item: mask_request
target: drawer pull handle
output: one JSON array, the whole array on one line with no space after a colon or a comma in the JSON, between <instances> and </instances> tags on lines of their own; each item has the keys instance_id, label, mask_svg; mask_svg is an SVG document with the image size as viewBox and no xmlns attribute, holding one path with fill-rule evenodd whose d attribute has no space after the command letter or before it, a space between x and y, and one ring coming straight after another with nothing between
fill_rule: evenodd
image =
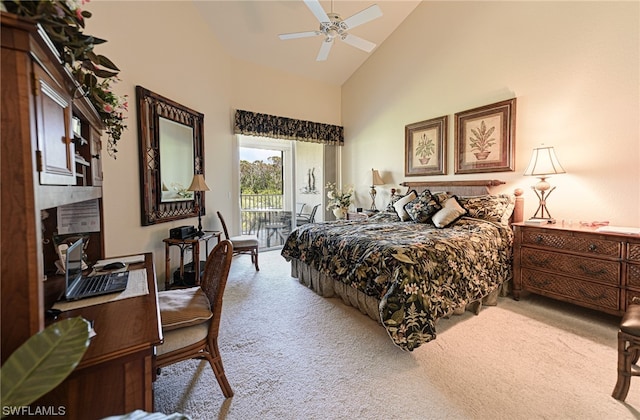
<instances>
[{"instance_id":1,"label":"drawer pull handle","mask_svg":"<svg viewBox=\"0 0 640 420\"><path fill-rule=\"evenodd\" d=\"M543 242L543 237L540 235L538 235L537 237L536 235L535 242L539 244Z\"/></svg>"},{"instance_id":2,"label":"drawer pull handle","mask_svg":"<svg viewBox=\"0 0 640 420\"><path fill-rule=\"evenodd\" d=\"M578 266L584 273L593 276L600 276L605 274L608 272L603 268L597 271L591 270L582 264Z\"/></svg>"},{"instance_id":3,"label":"drawer pull handle","mask_svg":"<svg viewBox=\"0 0 640 420\"><path fill-rule=\"evenodd\" d=\"M594 296L593 296L589 294L585 291L581 289L578 289L579 293L584 297L593 301L598 301L604 299L606 296L606 292L603 291L600 295Z\"/></svg>"},{"instance_id":4,"label":"drawer pull handle","mask_svg":"<svg viewBox=\"0 0 640 420\"><path fill-rule=\"evenodd\" d=\"M591 244L588 246L588 250L591 252L595 252L597 249L597 245L593 244Z\"/></svg>"}]
</instances>

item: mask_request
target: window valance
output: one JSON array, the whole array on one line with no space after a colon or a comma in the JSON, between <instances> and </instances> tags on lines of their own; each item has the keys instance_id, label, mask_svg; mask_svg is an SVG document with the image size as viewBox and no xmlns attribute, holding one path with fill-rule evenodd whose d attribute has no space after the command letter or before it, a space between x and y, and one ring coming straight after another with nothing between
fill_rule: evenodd
<instances>
[{"instance_id":1,"label":"window valance","mask_svg":"<svg viewBox=\"0 0 640 420\"><path fill-rule=\"evenodd\" d=\"M342 146L344 143L344 130L342 126L331 125L264 114L241 110L236 110L235 116L234 133L274 138L302 141Z\"/></svg>"}]
</instances>

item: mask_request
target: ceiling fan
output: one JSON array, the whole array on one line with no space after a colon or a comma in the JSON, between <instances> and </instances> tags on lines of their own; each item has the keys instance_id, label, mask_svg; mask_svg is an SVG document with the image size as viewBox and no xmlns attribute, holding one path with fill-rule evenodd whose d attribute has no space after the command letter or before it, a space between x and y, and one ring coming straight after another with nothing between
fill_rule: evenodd
<instances>
[{"instance_id":1,"label":"ceiling fan","mask_svg":"<svg viewBox=\"0 0 640 420\"><path fill-rule=\"evenodd\" d=\"M304 2L318 20L320 24L319 30L284 34L280 34L279 39L284 40L302 38L322 35L324 38L319 52L315 61L322 61L326 60L336 38L348 44L367 52L371 52L375 48L376 44L356 36L348 33L348 31L360 25L382 16L382 11L377 5L373 5L359 12L348 18L343 20L339 14L333 12L333 0L331 4L331 13L326 13L318 0L304 0Z\"/></svg>"}]
</instances>

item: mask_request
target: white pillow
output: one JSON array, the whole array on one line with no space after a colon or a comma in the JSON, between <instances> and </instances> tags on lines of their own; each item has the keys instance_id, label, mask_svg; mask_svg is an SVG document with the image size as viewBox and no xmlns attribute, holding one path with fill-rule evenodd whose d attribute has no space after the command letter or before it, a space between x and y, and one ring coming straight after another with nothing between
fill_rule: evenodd
<instances>
[{"instance_id":1,"label":"white pillow","mask_svg":"<svg viewBox=\"0 0 640 420\"><path fill-rule=\"evenodd\" d=\"M432 221L434 225L438 228L443 228L449 226L467 213L466 209L460 205L456 196L452 196L443 203L442 204L442 209L435 213L432 217Z\"/></svg>"},{"instance_id":2,"label":"white pillow","mask_svg":"<svg viewBox=\"0 0 640 420\"><path fill-rule=\"evenodd\" d=\"M404 208L405 205L410 202L417 198L417 194L415 190L410 190L405 196L401 198L393 204L394 209L402 221L407 221L411 219L409 215Z\"/></svg>"}]
</instances>

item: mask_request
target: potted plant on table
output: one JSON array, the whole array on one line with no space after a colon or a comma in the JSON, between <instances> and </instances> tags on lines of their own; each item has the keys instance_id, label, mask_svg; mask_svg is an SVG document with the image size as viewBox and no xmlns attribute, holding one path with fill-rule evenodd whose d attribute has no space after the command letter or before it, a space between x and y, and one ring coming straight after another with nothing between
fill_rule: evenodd
<instances>
[{"instance_id":1,"label":"potted plant on table","mask_svg":"<svg viewBox=\"0 0 640 420\"><path fill-rule=\"evenodd\" d=\"M342 219L346 218L348 209L352 201L353 192L353 187L349 186L343 190L338 189L335 183L328 182L326 186L328 201L327 210L332 210L337 219Z\"/></svg>"}]
</instances>

